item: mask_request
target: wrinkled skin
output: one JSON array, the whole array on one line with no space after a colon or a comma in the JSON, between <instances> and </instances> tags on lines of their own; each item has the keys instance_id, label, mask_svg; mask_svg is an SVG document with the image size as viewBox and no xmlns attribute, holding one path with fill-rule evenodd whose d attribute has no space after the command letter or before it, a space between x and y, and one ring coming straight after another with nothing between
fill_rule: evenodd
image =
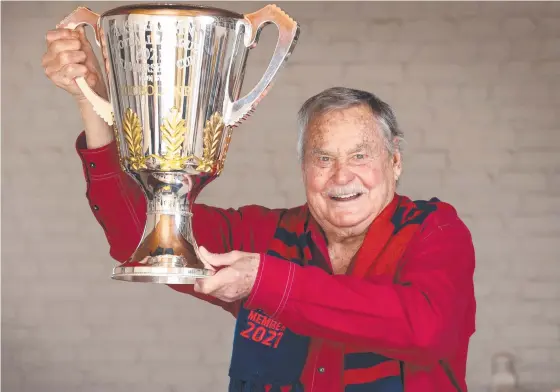
<instances>
[{"instance_id":1,"label":"wrinkled skin","mask_svg":"<svg viewBox=\"0 0 560 392\"><path fill-rule=\"evenodd\" d=\"M364 233L375 218L392 199L396 188L396 181L401 173L401 156L396 152L392 158L386 147L377 123L368 107L363 106L334 111L313 118L309 123L302 165L303 175L308 203L312 214L326 233L330 241L334 242ZM330 196L346 196L359 193L358 198L344 200L334 199Z\"/></svg>"}]
</instances>

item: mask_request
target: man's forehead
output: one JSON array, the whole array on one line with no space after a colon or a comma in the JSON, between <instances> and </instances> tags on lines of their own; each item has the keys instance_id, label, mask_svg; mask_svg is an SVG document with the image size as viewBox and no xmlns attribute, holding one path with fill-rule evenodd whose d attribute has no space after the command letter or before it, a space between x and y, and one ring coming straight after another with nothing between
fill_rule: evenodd
<instances>
[{"instance_id":1,"label":"man's forehead","mask_svg":"<svg viewBox=\"0 0 560 392\"><path fill-rule=\"evenodd\" d=\"M375 138L370 136L371 137L353 138L311 138L306 142L306 151L315 155L347 155L361 152L369 154L376 154L382 146L381 140Z\"/></svg>"},{"instance_id":2,"label":"man's forehead","mask_svg":"<svg viewBox=\"0 0 560 392\"><path fill-rule=\"evenodd\" d=\"M325 119L327 120L310 123L307 129L306 136L308 142L315 144L326 144L330 143L345 144L351 144L355 145L359 143L363 145L374 144L379 141L380 135L376 121L339 121Z\"/></svg>"}]
</instances>

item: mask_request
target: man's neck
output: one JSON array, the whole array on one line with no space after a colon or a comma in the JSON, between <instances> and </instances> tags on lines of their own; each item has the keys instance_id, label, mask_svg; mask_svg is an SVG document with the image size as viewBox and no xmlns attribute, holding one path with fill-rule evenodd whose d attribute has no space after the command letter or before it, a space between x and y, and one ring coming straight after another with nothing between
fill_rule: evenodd
<instances>
[{"instance_id":1,"label":"man's neck","mask_svg":"<svg viewBox=\"0 0 560 392\"><path fill-rule=\"evenodd\" d=\"M366 235L367 230L365 231L361 231L357 233L339 232L326 232L325 234L328 242L328 246L339 247L350 247L356 244L361 245Z\"/></svg>"},{"instance_id":2,"label":"man's neck","mask_svg":"<svg viewBox=\"0 0 560 392\"><path fill-rule=\"evenodd\" d=\"M340 246L347 246L358 243L362 243L373 220L374 219L368 219L352 227L345 227L343 228L331 226L330 224L325 224L322 229L323 231L329 246L333 245Z\"/></svg>"},{"instance_id":3,"label":"man's neck","mask_svg":"<svg viewBox=\"0 0 560 392\"><path fill-rule=\"evenodd\" d=\"M364 232L358 234L341 236L340 234L334 235L326 233L328 241L328 251L334 274L345 274L355 255L360 248L364 240L366 233Z\"/></svg>"}]
</instances>

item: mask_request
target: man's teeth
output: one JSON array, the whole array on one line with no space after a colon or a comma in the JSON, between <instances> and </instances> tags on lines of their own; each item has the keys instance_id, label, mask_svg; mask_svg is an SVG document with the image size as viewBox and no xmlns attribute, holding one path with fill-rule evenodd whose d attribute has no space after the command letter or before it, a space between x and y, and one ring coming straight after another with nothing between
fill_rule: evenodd
<instances>
[{"instance_id":1,"label":"man's teeth","mask_svg":"<svg viewBox=\"0 0 560 392\"><path fill-rule=\"evenodd\" d=\"M359 195L359 193L351 193L353 194L341 195L334 196L334 198L341 199L346 199L354 197Z\"/></svg>"}]
</instances>

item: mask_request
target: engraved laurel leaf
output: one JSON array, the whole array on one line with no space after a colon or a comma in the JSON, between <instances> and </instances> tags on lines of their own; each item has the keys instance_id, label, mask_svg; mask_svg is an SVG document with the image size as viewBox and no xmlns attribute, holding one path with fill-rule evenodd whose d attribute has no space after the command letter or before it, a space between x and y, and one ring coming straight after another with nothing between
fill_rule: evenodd
<instances>
[{"instance_id":1,"label":"engraved laurel leaf","mask_svg":"<svg viewBox=\"0 0 560 392\"><path fill-rule=\"evenodd\" d=\"M183 120L177 108L172 108L168 116L165 118L163 123L160 128L162 132L162 139L166 148L166 157L176 157L180 155L182 146L185 138L186 128L184 118Z\"/></svg>"},{"instance_id":2,"label":"engraved laurel leaf","mask_svg":"<svg viewBox=\"0 0 560 392\"><path fill-rule=\"evenodd\" d=\"M213 164L219 147L224 126L221 116L217 113L214 113L210 118L205 125L203 136L203 159L199 163L197 170L208 172L212 171Z\"/></svg>"},{"instance_id":3,"label":"engraved laurel leaf","mask_svg":"<svg viewBox=\"0 0 560 392\"><path fill-rule=\"evenodd\" d=\"M222 173L224 166L226 157L229 147L231 139L232 134L231 133L231 129L229 129L224 142L224 146L222 151L222 155L219 159L217 166L216 173L218 176Z\"/></svg>"},{"instance_id":4,"label":"engraved laurel leaf","mask_svg":"<svg viewBox=\"0 0 560 392\"><path fill-rule=\"evenodd\" d=\"M124 118L123 125L123 129L127 145L130 158L139 158L142 154L142 133L140 123L138 116L132 109L128 108L125 113Z\"/></svg>"},{"instance_id":5,"label":"engraved laurel leaf","mask_svg":"<svg viewBox=\"0 0 560 392\"><path fill-rule=\"evenodd\" d=\"M209 160L212 160L216 158L216 155L220 142L224 126L221 117L216 112L206 123L204 138L204 157Z\"/></svg>"}]
</instances>

